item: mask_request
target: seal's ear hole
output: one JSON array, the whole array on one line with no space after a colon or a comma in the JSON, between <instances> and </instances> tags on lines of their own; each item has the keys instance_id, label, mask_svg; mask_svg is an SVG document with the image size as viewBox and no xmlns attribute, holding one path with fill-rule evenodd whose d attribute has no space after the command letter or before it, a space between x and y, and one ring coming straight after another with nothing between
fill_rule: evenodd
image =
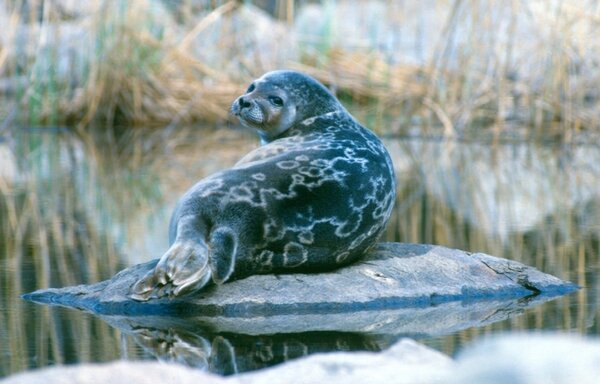
<instances>
[{"instance_id":1,"label":"seal's ear hole","mask_svg":"<svg viewBox=\"0 0 600 384\"><path fill-rule=\"evenodd\" d=\"M226 282L233 272L235 265L235 256L237 245L237 240L230 228L219 228L211 232L209 244L210 248L209 259L209 264L213 281L217 284L222 284Z\"/></svg>"},{"instance_id":2,"label":"seal's ear hole","mask_svg":"<svg viewBox=\"0 0 600 384\"><path fill-rule=\"evenodd\" d=\"M254 83L252 83L248 88L246 92L247 93L253 92L255 89L256 88Z\"/></svg>"}]
</instances>

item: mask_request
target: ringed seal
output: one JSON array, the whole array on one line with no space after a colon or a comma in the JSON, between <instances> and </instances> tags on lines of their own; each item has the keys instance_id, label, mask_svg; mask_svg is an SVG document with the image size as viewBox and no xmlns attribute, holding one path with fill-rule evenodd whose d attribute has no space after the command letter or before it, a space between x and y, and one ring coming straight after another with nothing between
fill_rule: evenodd
<instances>
[{"instance_id":1,"label":"ringed seal","mask_svg":"<svg viewBox=\"0 0 600 384\"><path fill-rule=\"evenodd\" d=\"M370 131L359 124L324 86L310 76L294 71L274 71L266 74L252 83L244 94L234 101L230 110L244 126L257 130L263 145L246 155L232 168L214 174L198 182L178 202L170 222L170 247L153 270L134 284L130 296L137 300L176 296L199 290L211 281L218 284L255 274L327 271L357 261L375 243L389 219L396 196L395 175L390 157L380 140Z\"/></svg>"}]
</instances>

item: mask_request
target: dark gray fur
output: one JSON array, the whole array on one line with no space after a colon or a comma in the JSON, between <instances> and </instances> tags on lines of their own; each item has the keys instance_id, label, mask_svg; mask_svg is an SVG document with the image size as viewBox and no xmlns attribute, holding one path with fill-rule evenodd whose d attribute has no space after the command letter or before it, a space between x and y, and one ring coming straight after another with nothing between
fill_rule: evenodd
<instances>
[{"instance_id":1,"label":"dark gray fur","mask_svg":"<svg viewBox=\"0 0 600 384\"><path fill-rule=\"evenodd\" d=\"M232 168L213 174L194 185L180 200L173 214L170 229L170 240L173 245L155 269L134 286L132 297L143 300L199 289L210 281L221 283L255 274L330 270L353 262L363 256L381 234L390 216L396 195L395 177L391 160L380 140L370 131L360 125L325 87L309 76L294 71L275 71L267 74L253 83L248 92L233 102L232 111L244 125L258 130L264 144L244 157Z\"/></svg>"}]
</instances>

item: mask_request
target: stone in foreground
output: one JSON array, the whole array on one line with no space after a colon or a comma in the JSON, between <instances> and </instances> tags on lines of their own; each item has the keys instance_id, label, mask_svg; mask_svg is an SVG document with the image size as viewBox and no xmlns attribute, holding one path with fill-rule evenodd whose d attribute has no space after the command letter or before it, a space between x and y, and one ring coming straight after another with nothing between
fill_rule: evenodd
<instances>
[{"instance_id":1,"label":"stone in foreground","mask_svg":"<svg viewBox=\"0 0 600 384\"><path fill-rule=\"evenodd\" d=\"M450 383L459 384L482 383L517 383L526 384L549 383L598 383L600 379L600 341L590 338L586 339L572 335L515 333L482 340L466 347L455 360L437 351L409 339L403 339L388 349L380 353L342 352L315 355L261 371L226 378L174 364L123 361L106 364L85 364L77 366L59 366L21 373L0 381L4 384L25 384L34 383L57 384L79 384L104 382L118 384L139 384L167 382L175 382L179 384L196 383L246 384L263 383L341 383L348 384L372 382L383 383Z\"/></svg>"},{"instance_id":2,"label":"stone in foreground","mask_svg":"<svg viewBox=\"0 0 600 384\"><path fill-rule=\"evenodd\" d=\"M196 294L174 299L165 299L137 302L128 297L131 286L156 264L156 260L125 269L110 279L96 284L35 291L23 296L26 300L79 308L103 315L148 316L203 316L247 318L265 316L355 312L370 310L425 307L455 301L465 302L532 297L553 297L575 291L577 286L517 262L498 258L480 253L469 253L438 246L415 244L379 243L366 258L357 264L328 273L276 275L257 275L218 286L212 286Z\"/></svg>"}]
</instances>

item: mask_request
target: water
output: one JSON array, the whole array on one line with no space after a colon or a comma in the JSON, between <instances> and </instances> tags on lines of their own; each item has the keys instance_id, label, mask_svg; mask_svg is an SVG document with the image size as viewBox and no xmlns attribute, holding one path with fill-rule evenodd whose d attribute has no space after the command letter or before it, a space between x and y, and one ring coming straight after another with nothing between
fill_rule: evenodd
<instances>
[{"instance_id":1,"label":"water","mask_svg":"<svg viewBox=\"0 0 600 384\"><path fill-rule=\"evenodd\" d=\"M167 247L167 226L170 212L179 196L197 180L210 173L233 164L242 155L258 144L253 136L233 129L206 130L189 128L166 139L161 133L126 133L121 136L101 138L77 137L64 131L32 131L0 143L0 376L49 365L119 360L173 360L225 374L257 369L311 353L339 350L382 350L401 335L390 336L340 332L259 335L222 332L184 321L168 330L138 328L107 318L114 326L99 318L76 310L35 305L19 299L22 293L45 287L90 283L106 279L124 267L160 256ZM386 141L395 163L399 184L398 201L383 240L390 241L432 243L514 259L587 287L583 290L480 327L454 330L451 334L404 334L451 355L465 344L490 333L516 330L555 331L594 335L599 334L600 184L600 152L596 146L563 146L559 145L462 143L455 141L392 139Z\"/></svg>"}]
</instances>

